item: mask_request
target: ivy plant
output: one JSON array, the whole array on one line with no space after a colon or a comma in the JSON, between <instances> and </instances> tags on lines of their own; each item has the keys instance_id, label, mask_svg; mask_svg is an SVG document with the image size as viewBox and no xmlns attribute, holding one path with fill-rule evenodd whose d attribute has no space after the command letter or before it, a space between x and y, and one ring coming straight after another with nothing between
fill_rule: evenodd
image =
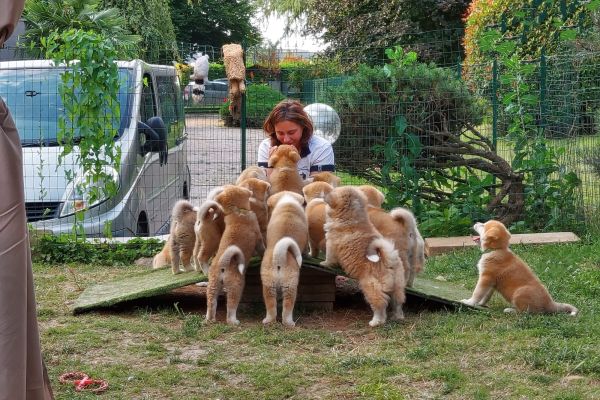
<instances>
[{"instance_id":1,"label":"ivy plant","mask_svg":"<svg viewBox=\"0 0 600 400\"><path fill-rule=\"evenodd\" d=\"M59 157L59 165L63 163L68 154L74 153L78 171L67 170L67 177L70 182L79 177L79 184L75 189L78 196L84 197L90 204L103 197L114 195L117 190L117 183L110 171L114 169L118 170L121 160L121 150L115 141L120 118L120 110L117 96L119 89L119 73L116 61L117 52L112 41L106 39L102 34L76 29L71 29L64 31L50 33L48 37L41 40L46 57L54 61L55 65L65 67L58 90L64 107L64 113L59 115L57 138L63 149ZM83 235L82 223L86 209L75 207L76 222L74 229L78 235ZM74 152L76 145L79 151Z\"/></svg>"}]
</instances>

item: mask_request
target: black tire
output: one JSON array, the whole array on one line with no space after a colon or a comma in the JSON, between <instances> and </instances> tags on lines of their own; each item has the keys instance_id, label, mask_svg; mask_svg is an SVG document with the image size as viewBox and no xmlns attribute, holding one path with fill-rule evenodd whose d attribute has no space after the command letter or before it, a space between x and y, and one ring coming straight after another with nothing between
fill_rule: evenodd
<instances>
[{"instance_id":1,"label":"black tire","mask_svg":"<svg viewBox=\"0 0 600 400\"><path fill-rule=\"evenodd\" d=\"M146 214L143 212L138 216L136 232L136 236L141 237L148 237L149 235L149 227Z\"/></svg>"}]
</instances>

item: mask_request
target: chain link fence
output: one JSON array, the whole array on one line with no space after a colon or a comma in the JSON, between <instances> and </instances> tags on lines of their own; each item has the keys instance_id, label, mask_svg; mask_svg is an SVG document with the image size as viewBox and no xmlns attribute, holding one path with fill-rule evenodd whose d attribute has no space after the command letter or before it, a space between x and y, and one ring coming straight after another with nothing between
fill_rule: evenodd
<instances>
[{"instance_id":1,"label":"chain link fence","mask_svg":"<svg viewBox=\"0 0 600 400\"><path fill-rule=\"evenodd\" d=\"M435 43L425 43L424 37L413 37L406 43L398 43L404 50L386 54L385 48L357 57L361 49L340 49L321 53L276 49L245 49L247 88L242 118L235 121L228 111L226 78L220 48L187 44L154 49L153 64L126 62L119 64L119 119L106 122L117 130L115 138L122 150L120 166L104 166L118 185L117 194L90 201L90 187L76 188L82 177L77 148L67 156L59 132L64 128L78 131L61 117L86 94L76 91L68 95L61 91L61 69L33 59L26 49L0 49L0 95L8 104L23 140L23 159L28 219L35 228L68 233L76 220L77 210L85 210L83 224L87 235L135 236L168 233L169 213L176 199L185 198L199 205L213 187L232 182L245 166L256 164L258 145L265 137L261 124L274 105L285 97L300 99L304 104L324 103L334 108L341 120L341 132L333 140L337 172L344 184L373 184L386 194L386 207L403 206L413 209L426 236L467 234L474 221L500 217L516 231L573 230L580 233L594 228L600 202L600 150L598 144L600 110L598 54L570 52L527 61L525 70L517 70L498 59L464 68L459 40L453 32L446 42L438 31ZM189 60L197 52L208 54L211 62L203 100L195 101L191 93ZM92 186L103 186L106 182L93 182Z\"/></svg>"}]
</instances>

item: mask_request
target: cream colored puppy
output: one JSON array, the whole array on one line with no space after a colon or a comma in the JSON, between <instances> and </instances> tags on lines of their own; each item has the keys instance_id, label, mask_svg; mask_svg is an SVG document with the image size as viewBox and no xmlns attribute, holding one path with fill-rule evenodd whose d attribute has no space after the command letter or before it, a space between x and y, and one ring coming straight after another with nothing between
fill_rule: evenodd
<instances>
[{"instance_id":1,"label":"cream colored puppy","mask_svg":"<svg viewBox=\"0 0 600 400\"><path fill-rule=\"evenodd\" d=\"M216 254L225 227L224 216L224 212L220 205L213 200L206 200L200 207L198 211L194 230L196 238L193 255L196 271L201 271L208 276L210 263L209 265L210 258Z\"/></svg>"},{"instance_id":2,"label":"cream colored puppy","mask_svg":"<svg viewBox=\"0 0 600 400\"><path fill-rule=\"evenodd\" d=\"M496 289L513 307L503 310L506 312L555 313L568 313L573 316L577 315L578 309L569 304L555 302L547 290L528 265L509 249L510 233L500 221L490 220L484 224L476 223L473 228L479 235L481 249L484 253L478 262L479 278L475 289L470 299L461 300L464 304L484 306L487 302Z\"/></svg>"},{"instance_id":3,"label":"cream colored puppy","mask_svg":"<svg viewBox=\"0 0 600 400\"><path fill-rule=\"evenodd\" d=\"M213 259L209 269L207 293L207 308L206 321L216 321L217 298L222 288L226 294L227 300L227 323L234 325L240 324L236 316L238 304L241 298L245 282L245 272L249 261L255 250L264 251L264 246L257 219L255 215L250 209L250 197L253 193L248 189L232 185L225 185L222 192L215 197L216 202L220 205L224 213L225 228L219 246L217 253Z\"/></svg>"},{"instance_id":4,"label":"cream colored puppy","mask_svg":"<svg viewBox=\"0 0 600 400\"><path fill-rule=\"evenodd\" d=\"M356 187L363 192L367 199L367 203L372 206L377 207L381 207L385 200L385 195L379 190L375 187L371 185L361 185Z\"/></svg>"},{"instance_id":5,"label":"cream colored puppy","mask_svg":"<svg viewBox=\"0 0 600 400\"><path fill-rule=\"evenodd\" d=\"M310 255L313 257L318 257L320 251L325 252L326 248L325 232L324 227L326 220L326 204L324 200L325 196L333 190L333 186L328 183L322 181L318 181L306 185L303 189L304 197L307 204L305 211L308 222L309 235Z\"/></svg>"},{"instance_id":6,"label":"cream colored puppy","mask_svg":"<svg viewBox=\"0 0 600 400\"><path fill-rule=\"evenodd\" d=\"M302 190L304 183L297 169L297 164L301 157L296 148L292 145L278 145L269 158L269 166L273 168L269 178L271 185L271 193L272 195L285 190L291 191L302 195Z\"/></svg>"},{"instance_id":7,"label":"cream colored puppy","mask_svg":"<svg viewBox=\"0 0 600 400\"><path fill-rule=\"evenodd\" d=\"M236 185L238 185L245 180L250 178L254 178L259 179L265 181L269 181L263 168L256 166L249 166L244 169L238 177L236 181Z\"/></svg>"},{"instance_id":8,"label":"cream colored puppy","mask_svg":"<svg viewBox=\"0 0 600 400\"><path fill-rule=\"evenodd\" d=\"M263 320L264 325L276 321L277 313L277 295L280 291L283 299L282 308L282 322L285 326L294 327L293 311L297 294L297 290L302 262L302 254L305 250L308 238L308 225L303 208L304 198L296 193L288 191L284 191L271 196L268 201L272 211L267 231L267 239L266 248L261 265L261 279L263 287L263 294L266 310L266 316Z\"/></svg>"},{"instance_id":9,"label":"cream colored puppy","mask_svg":"<svg viewBox=\"0 0 600 400\"><path fill-rule=\"evenodd\" d=\"M331 172L327 171L323 171L321 172L312 173L310 176L311 177L313 182L324 182L329 184L334 187L337 187L341 185L341 179Z\"/></svg>"},{"instance_id":10,"label":"cream colored puppy","mask_svg":"<svg viewBox=\"0 0 600 400\"><path fill-rule=\"evenodd\" d=\"M256 215L262 234L263 240L266 240L266 234L269 215L267 204L267 199L270 194L270 185L267 181L256 178L247 178L239 183L238 186L246 188L252 191L252 195L250 199L250 208Z\"/></svg>"},{"instance_id":11,"label":"cream colored puppy","mask_svg":"<svg viewBox=\"0 0 600 400\"><path fill-rule=\"evenodd\" d=\"M367 199L361 191L353 187L337 187L324 198L327 205L327 221L325 226L326 238L326 259L322 264L328 266L338 263L350 277L357 280L360 288L374 313L370 326L377 326L385 323L387 318L386 308L390 302L392 306L392 319L398 320L405 318L401 307L405 300L405 292L404 269L400 258L392 242L386 239L378 232L370 221L366 209Z\"/></svg>"},{"instance_id":12,"label":"cream colored puppy","mask_svg":"<svg viewBox=\"0 0 600 400\"><path fill-rule=\"evenodd\" d=\"M384 210L378 207L367 205L367 210L369 219L378 231L386 238L392 241L403 263L406 286L412 287L416 275L422 271L425 261L425 243L418 229L414 215L409 210L399 207L394 209L388 213Z\"/></svg>"},{"instance_id":13,"label":"cream colored puppy","mask_svg":"<svg viewBox=\"0 0 600 400\"><path fill-rule=\"evenodd\" d=\"M192 271L193 267L191 262L195 241L194 226L196 219L196 210L192 204L185 200L179 200L172 209L171 218L170 235L163 248L153 259L153 268L156 269L170 264L174 275L181 272L180 267L180 263L182 263L185 271Z\"/></svg>"}]
</instances>

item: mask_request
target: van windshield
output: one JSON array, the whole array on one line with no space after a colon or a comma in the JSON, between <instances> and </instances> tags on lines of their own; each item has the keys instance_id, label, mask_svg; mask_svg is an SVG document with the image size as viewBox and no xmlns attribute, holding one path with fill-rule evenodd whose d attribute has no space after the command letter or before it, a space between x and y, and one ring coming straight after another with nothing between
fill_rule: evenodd
<instances>
[{"instance_id":1,"label":"van windshield","mask_svg":"<svg viewBox=\"0 0 600 400\"><path fill-rule=\"evenodd\" d=\"M23 68L21 69L0 69L0 94L9 107L19 133L23 146L58 146L57 134L59 129L58 119L60 115L65 113L59 90L63 69L55 68ZM133 86L132 71L124 68L119 68L120 86L118 98L120 110L120 122L113 121L113 128L117 130L120 137L130 121L130 112L133 94ZM78 143L79 131L75 126L74 142ZM112 119L107 114L107 119Z\"/></svg>"}]
</instances>

